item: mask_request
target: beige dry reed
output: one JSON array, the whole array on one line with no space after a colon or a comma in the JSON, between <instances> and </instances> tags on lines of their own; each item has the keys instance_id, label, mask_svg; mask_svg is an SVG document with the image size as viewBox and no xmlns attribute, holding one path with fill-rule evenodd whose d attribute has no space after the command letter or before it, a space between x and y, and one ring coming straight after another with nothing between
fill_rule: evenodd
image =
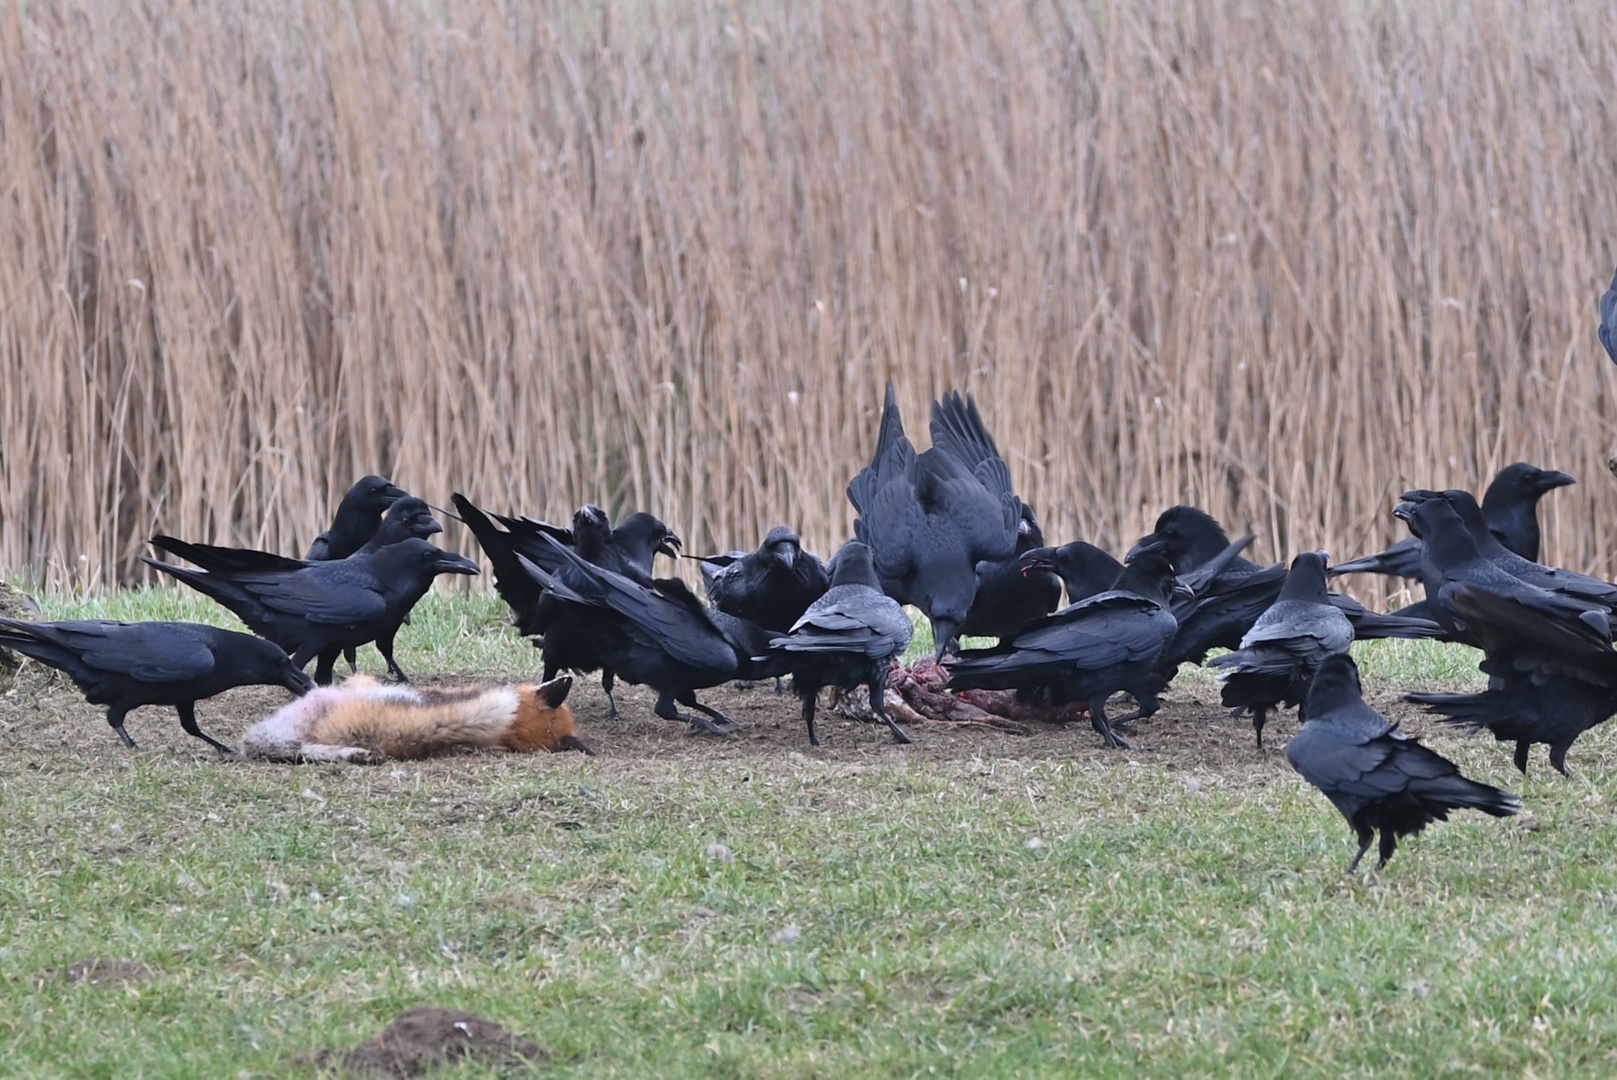
<instances>
[{"instance_id":1,"label":"beige dry reed","mask_svg":"<svg viewBox=\"0 0 1617 1080\"><path fill-rule=\"evenodd\" d=\"M57 0L0 5L0 566L63 586L129 581L149 532L297 552L356 475L378 470L433 501L457 489L486 505L563 518L582 500L659 512L693 549L752 545L772 522L790 521L822 552L849 533L844 484L871 451L883 379L895 379L910 429L924 446L927 399L950 386L971 390L1053 542L1083 536L1117 551L1174 501L1202 503L1276 557L1309 546L1353 555L1398 535L1386 508L1405 484L1473 486L1518 457L1575 472L1583 483L1547 500L1549 555L1576 567L1612 574L1617 496L1603 463L1616 434L1612 368L1593 335L1595 301L1617 258L1616 20L1603 2L1130 2L658 1L624 3Z\"/></svg>"}]
</instances>

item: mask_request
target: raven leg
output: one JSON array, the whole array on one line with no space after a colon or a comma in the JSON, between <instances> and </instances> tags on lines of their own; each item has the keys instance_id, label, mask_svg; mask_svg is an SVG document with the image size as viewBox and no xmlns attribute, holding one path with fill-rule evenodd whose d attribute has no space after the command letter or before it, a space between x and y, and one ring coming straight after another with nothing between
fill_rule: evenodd
<instances>
[{"instance_id":1,"label":"raven leg","mask_svg":"<svg viewBox=\"0 0 1617 1080\"><path fill-rule=\"evenodd\" d=\"M1262 734L1267 718L1267 706L1259 704L1252 707L1252 722L1256 737L1257 746L1260 751L1263 749Z\"/></svg>"},{"instance_id":2,"label":"raven leg","mask_svg":"<svg viewBox=\"0 0 1617 1080\"><path fill-rule=\"evenodd\" d=\"M816 735L814 722L817 694L802 694L802 716L807 728L810 745L817 748L820 744Z\"/></svg>"},{"instance_id":3,"label":"raven leg","mask_svg":"<svg viewBox=\"0 0 1617 1080\"><path fill-rule=\"evenodd\" d=\"M671 692L662 692L654 708L654 714L664 719L690 724L690 735L702 731L722 735L730 733L725 729L720 727L705 717L682 713L675 707L675 694Z\"/></svg>"},{"instance_id":4,"label":"raven leg","mask_svg":"<svg viewBox=\"0 0 1617 1080\"><path fill-rule=\"evenodd\" d=\"M188 735L201 739L222 753L233 756L237 754L234 749L215 740L201 731L197 723L194 712L194 702L182 702L175 705L179 716L182 728Z\"/></svg>"},{"instance_id":5,"label":"raven leg","mask_svg":"<svg viewBox=\"0 0 1617 1080\"><path fill-rule=\"evenodd\" d=\"M1347 869L1348 874L1354 872L1374 839L1375 834L1373 829L1357 825L1354 825L1359 842L1359 847L1355 856L1350 863Z\"/></svg>"},{"instance_id":6,"label":"raven leg","mask_svg":"<svg viewBox=\"0 0 1617 1080\"><path fill-rule=\"evenodd\" d=\"M1106 695L1102 694L1090 699L1089 708L1092 725L1095 731L1101 735L1107 748L1132 749L1131 745L1113 731L1105 713Z\"/></svg>"},{"instance_id":7,"label":"raven leg","mask_svg":"<svg viewBox=\"0 0 1617 1080\"><path fill-rule=\"evenodd\" d=\"M721 711L698 702L693 691L687 691L677 696L679 702L708 716L718 723L728 726L733 726L735 722Z\"/></svg>"},{"instance_id":8,"label":"raven leg","mask_svg":"<svg viewBox=\"0 0 1617 1080\"><path fill-rule=\"evenodd\" d=\"M126 747L130 749L138 749L137 745L127 733L124 727L124 719L129 711L131 711L131 706L115 704L108 708L107 719L108 723Z\"/></svg>"},{"instance_id":9,"label":"raven leg","mask_svg":"<svg viewBox=\"0 0 1617 1080\"><path fill-rule=\"evenodd\" d=\"M608 698L609 709L605 719L614 720L621 718L613 693L613 687L615 679L615 673L607 669L603 669L601 679L602 688ZM544 677L547 682L553 677L553 668L547 667L547 672L552 672Z\"/></svg>"},{"instance_id":10,"label":"raven leg","mask_svg":"<svg viewBox=\"0 0 1617 1080\"><path fill-rule=\"evenodd\" d=\"M1383 869L1394 853L1397 845L1397 838L1394 829L1388 826L1383 826L1381 830L1381 837L1379 847L1379 860L1377 869Z\"/></svg>"},{"instance_id":11,"label":"raven leg","mask_svg":"<svg viewBox=\"0 0 1617 1080\"><path fill-rule=\"evenodd\" d=\"M409 680L396 663L393 654L393 649L395 632L378 637L375 641L376 647L386 661L389 675L401 683L408 683Z\"/></svg>"},{"instance_id":12,"label":"raven leg","mask_svg":"<svg viewBox=\"0 0 1617 1080\"><path fill-rule=\"evenodd\" d=\"M885 722L893 734L893 743L898 744L910 744L914 742L913 738L907 735L885 708L883 700L886 679L884 670L869 681L870 704L871 710Z\"/></svg>"},{"instance_id":13,"label":"raven leg","mask_svg":"<svg viewBox=\"0 0 1617 1080\"><path fill-rule=\"evenodd\" d=\"M312 657L318 656L314 679L317 685L331 685L334 665L340 651L340 647L334 647L319 653L307 646L301 649L292 657L294 666L302 669Z\"/></svg>"},{"instance_id":14,"label":"raven leg","mask_svg":"<svg viewBox=\"0 0 1617 1080\"><path fill-rule=\"evenodd\" d=\"M353 646L344 647L343 656L350 668L351 674L357 673L357 648Z\"/></svg>"},{"instance_id":15,"label":"raven leg","mask_svg":"<svg viewBox=\"0 0 1617 1080\"><path fill-rule=\"evenodd\" d=\"M1565 766L1565 756L1571 745L1571 741L1555 744L1550 747L1550 762L1563 776L1569 775Z\"/></svg>"},{"instance_id":16,"label":"raven leg","mask_svg":"<svg viewBox=\"0 0 1617 1080\"><path fill-rule=\"evenodd\" d=\"M1125 716L1109 721L1111 727L1115 728L1128 725L1139 719L1149 718L1160 711L1160 702L1155 695L1145 694L1136 698L1137 706L1135 711Z\"/></svg>"},{"instance_id":17,"label":"raven leg","mask_svg":"<svg viewBox=\"0 0 1617 1080\"><path fill-rule=\"evenodd\" d=\"M1517 741L1515 751L1514 762L1519 771L1525 776L1527 771L1528 759L1531 743L1527 741Z\"/></svg>"}]
</instances>

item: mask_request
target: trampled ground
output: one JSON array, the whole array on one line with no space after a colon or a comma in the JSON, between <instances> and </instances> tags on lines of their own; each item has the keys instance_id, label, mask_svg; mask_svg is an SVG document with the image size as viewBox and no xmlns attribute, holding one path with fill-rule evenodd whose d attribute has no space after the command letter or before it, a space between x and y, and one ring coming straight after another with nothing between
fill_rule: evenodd
<instances>
[{"instance_id":1,"label":"trampled ground","mask_svg":"<svg viewBox=\"0 0 1617 1080\"><path fill-rule=\"evenodd\" d=\"M464 1064L450 1075L1095 1075L1461 1073L1585 1074L1609 1070L1617 1053L1617 948L1611 927L1617 741L1601 730L1576 745L1571 779L1550 773L1539 749L1525 784L1492 741L1437 731L1431 740L1472 775L1523 793L1527 813L1508 822L1464 814L1408 843L1384 872L1344 876L1351 831L1276 753L1259 756L1246 723L1219 719L1214 685L1187 671L1161 715L1135 730L1141 752L1103 752L1087 727L1040 729L1026 739L980 728L928 725L915 747L892 747L879 727L826 717L820 751L807 748L793 699L725 688L703 696L740 720L738 736L693 739L649 715L650 695L627 687L623 721L609 724L594 680L580 681L572 701L598 756L476 754L382 767L275 766L220 759L157 709L131 717L141 752L128 753L69 685L33 669L0 699L0 976L12 1007L0 1014L0 1071L21 1075L316 1075L312 1052L357 1046L412 1006L467 1009L540 1046L528 1063ZM1400 686L1464 670L1464 658L1371 649L1367 676L1385 709ZM285 694L236 691L198 709L203 729L229 741ZM487 656L481 670L529 676L531 651ZM430 671L426 649L400 659L410 671ZM1278 747L1293 729L1289 717L1271 727ZM465 634L499 634L472 618ZM436 641L431 612L416 627Z\"/></svg>"}]
</instances>

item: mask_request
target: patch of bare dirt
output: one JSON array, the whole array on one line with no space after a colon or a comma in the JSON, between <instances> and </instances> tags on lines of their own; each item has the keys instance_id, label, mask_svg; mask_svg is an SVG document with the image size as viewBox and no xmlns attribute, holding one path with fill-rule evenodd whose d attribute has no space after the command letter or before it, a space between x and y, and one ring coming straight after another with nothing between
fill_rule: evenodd
<instances>
[{"instance_id":1,"label":"patch of bare dirt","mask_svg":"<svg viewBox=\"0 0 1617 1080\"><path fill-rule=\"evenodd\" d=\"M308 1055L305 1060L320 1068L339 1068L358 1075L409 1078L467 1059L491 1066L541 1060L549 1055L539 1045L505 1030L501 1025L471 1013L430 1006L418 1006L401 1013L375 1037L346 1052L328 1048Z\"/></svg>"},{"instance_id":2,"label":"patch of bare dirt","mask_svg":"<svg viewBox=\"0 0 1617 1080\"><path fill-rule=\"evenodd\" d=\"M35 978L36 988L42 988L51 982L62 979L73 985L86 984L99 987L116 988L144 981L155 976L156 970L145 964L125 959L94 958L78 961L64 968L51 968L41 971Z\"/></svg>"},{"instance_id":3,"label":"patch of bare dirt","mask_svg":"<svg viewBox=\"0 0 1617 1080\"><path fill-rule=\"evenodd\" d=\"M1082 714L1066 724L1023 717L1001 727L965 722L904 722L915 743L898 747L882 723L851 718L823 704L816 719L822 746L810 748L796 697L774 693L767 682L742 691L726 686L700 691L699 700L728 714L736 723L732 734L688 736L686 724L664 721L652 714L656 694L645 687L617 685L621 720L607 720L607 701L595 676L576 679L568 700L584 737L609 775L621 773L620 765L741 764L792 757L834 764L908 764L981 759L1060 760L1114 764L1126 760L1176 770L1209 770L1234 774L1289 769L1281 750L1296 728L1294 710L1272 717L1265 731L1265 753L1257 749L1249 720L1229 718L1213 680L1183 675L1165 695L1160 713L1121 730L1135 750L1108 750ZM88 704L68 680L32 663L24 668L13 691L0 698L0 757L19 767L48 772L81 772L85 767L123 769L142 755L177 756L239 768L268 768L264 764L225 758L200 741L184 735L173 708L150 706L131 712L127 726L141 750L125 751L105 722L104 710ZM197 704L201 729L231 745L245 729L291 699L279 688L245 687ZM1369 702L1415 735L1458 737L1398 698L1401 687L1367 684ZM431 768L464 771L470 761L504 758L499 750L441 760ZM447 675L420 677L419 685L462 686L491 680ZM1114 716L1132 707L1122 702L1110 710ZM332 767L302 765L283 768L312 769Z\"/></svg>"}]
</instances>

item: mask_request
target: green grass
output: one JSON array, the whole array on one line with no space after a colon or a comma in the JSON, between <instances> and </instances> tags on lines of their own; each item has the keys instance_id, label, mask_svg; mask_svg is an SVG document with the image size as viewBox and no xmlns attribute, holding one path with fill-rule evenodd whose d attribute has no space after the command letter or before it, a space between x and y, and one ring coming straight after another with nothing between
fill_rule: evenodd
<instances>
[{"instance_id":1,"label":"green grass","mask_svg":"<svg viewBox=\"0 0 1617 1080\"><path fill-rule=\"evenodd\" d=\"M1472 774L1523 793L1527 815L1509 822L1462 814L1407 843L1385 872L1344 875L1353 844L1345 822L1275 756L1199 762L1139 755L1028 758L1014 738L923 761L896 749L843 761L792 751L749 757L479 756L395 768L269 767L168 751L122 754L103 732L74 760L11 733L0 773L0 950L0 1073L23 1076L219 1076L299 1073L287 1059L318 1046L354 1044L414 1003L471 1009L545 1045L554 1055L535 1072L559 1076L1002 1076L1593 1075L1611 1072L1617 1053L1617 939L1609 931L1617 891L1614 739L1598 730L1577 744L1570 780L1550 773L1539 757L1525 785L1490 740L1445 738L1440 746ZM533 652L482 597L433 596L402 640L405 668L532 667ZM1430 645L1378 645L1365 652L1374 679L1475 681L1465 655ZM35 982L37 973L95 955L141 960L159 974L123 989ZM206 615L164 591L97 603L48 600L48 615Z\"/></svg>"}]
</instances>

